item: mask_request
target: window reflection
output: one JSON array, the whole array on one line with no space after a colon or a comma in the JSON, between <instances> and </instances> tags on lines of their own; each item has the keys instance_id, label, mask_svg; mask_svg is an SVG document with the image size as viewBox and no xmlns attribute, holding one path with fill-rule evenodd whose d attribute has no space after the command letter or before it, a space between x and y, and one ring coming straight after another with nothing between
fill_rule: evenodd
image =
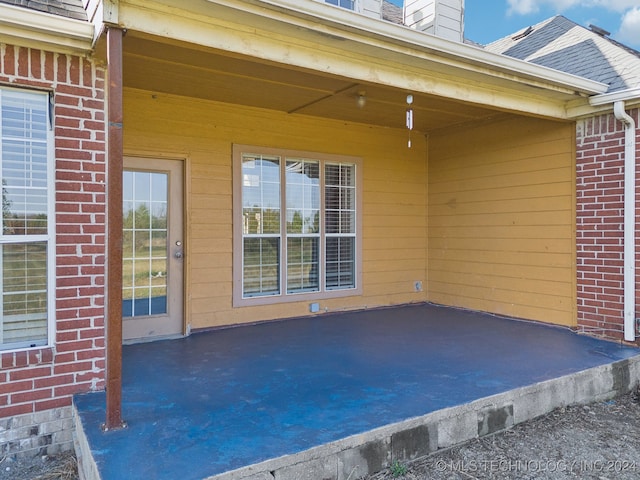
<instances>
[{"instance_id":1,"label":"window reflection","mask_svg":"<svg viewBox=\"0 0 640 480\"><path fill-rule=\"evenodd\" d=\"M123 316L132 317L167 313L168 239L167 223L168 193L168 174L158 172L124 171L123 179Z\"/></svg>"}]
</instances>

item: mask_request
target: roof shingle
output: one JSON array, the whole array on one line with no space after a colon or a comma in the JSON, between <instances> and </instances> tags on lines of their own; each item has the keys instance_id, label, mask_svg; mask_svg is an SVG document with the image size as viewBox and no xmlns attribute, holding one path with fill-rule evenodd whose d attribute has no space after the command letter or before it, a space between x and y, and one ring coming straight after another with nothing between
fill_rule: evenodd
<instances>
[{"instance_id":1,"label":"roof shingle","mask_svg":"<svg viewBox=\"0 0 640 480\"><path fill-rule=\"evenodd\" d=\"M81 0L0 0L1 3L27 8L29 9L79 20L87 21L87 16Z\"/></svg>"},{"instance_id":2,"label":"roof shingle","mask_svg":"<svg viewBox=\"0 0 640 480\"><path fill-rule=\"evenodd\" d=\"M487 50L516 58L593 80L609 85L609 92L640 86L640 53L614 40L581 26L562 16L556 16L521 31L512 36L503 38L486 46Z\"/></svg>"}]
</instances>

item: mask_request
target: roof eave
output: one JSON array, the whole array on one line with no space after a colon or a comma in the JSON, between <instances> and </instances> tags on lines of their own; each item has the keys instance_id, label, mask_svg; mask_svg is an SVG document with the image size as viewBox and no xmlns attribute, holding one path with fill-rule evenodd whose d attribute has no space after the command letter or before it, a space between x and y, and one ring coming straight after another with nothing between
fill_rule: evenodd
<instances>
[{"instance_id":1,"label":"roof eave","mask_svg":"<svg viewBox=\"0 0 640 480\"><path fill-rule=\"evenodd\" d=\"M85 53L91 51L94 26L84 21L37 11L31 9L4 4L0 4L0 35L5 43L13 43L17 45L35 48L42 48L63 53Z\"/></svg>"},{"instance_id":2,"label":"roof eave","mask_svg":"<svg viewBox=\"0 0 640 480\"><path fill-rule=\"evenodd\" d=\"M495 53L470 45L445 39L403 26L357 14L345 9L336 8L317 2L300 2L296 0L247 0L240 2L236 0L208 0L209 2L239 8L241 3L247 5L247 10L257 6L263 15L266 13L265 4L275 10L285 9L300 16L311 18L316 22L339 29L355 31L360 35L412 48L419 48L461 64L472 65L485 74L510 78L517 81L533 81L537 87L565 90L583 96L595 95L605 93L608 88L606 84Z\"/></svg>"}]
</instances>

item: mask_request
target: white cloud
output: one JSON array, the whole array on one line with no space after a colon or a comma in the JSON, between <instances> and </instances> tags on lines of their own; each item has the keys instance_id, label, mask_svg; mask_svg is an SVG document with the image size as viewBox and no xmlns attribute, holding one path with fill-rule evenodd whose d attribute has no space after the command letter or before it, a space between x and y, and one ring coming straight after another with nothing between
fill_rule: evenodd
<instances>
[{"instance_id":1,"label":"white cloud","mask_svg":"<svg viewBox=\"0 0 640 480\"><path fill-rule=\"evenodd\" d=\"M640 8L640 0L506 0L509 7L507 13L510 15L515 14L524 15L537 12L542 8L547 7L552 9L559 13L573 7L586 8L599 7L611 11L622 13L630 9L635 9Z\"/></svg>"},{"instance_id":2,"label":"white cloud","mask_svg":"<svg viewBox=\"0 0 640 480\"><path fill-rule=\"evenodd\" d=\"M635 48L640 48L640 6L638 6L628 11L623 15L621 25L619 30L615 37L618 40L623 43Z\"/></svg>"},{"instance_id":3,"label":"white cloud","mask_svg":"<svg viewBox=\"0 0 640 480\"><path fill-rule=\"evenodd\" d=\"M525 15L538 12L542 8L549 6L553 8L558 12L565 10L577 4L581 3L580 0L507 0L509 7L507 12L508 16L514 14Z\"/></svg>"},{"instance_id":4,"label":"white cloud","mask_svg":"<svg viewBox=\"0 0 640 480\"><path fill-rule=\"evenodd\" d=\"M579 6L590 7L599 7L607 9L611 11L618 12L622 13L630 9L635 9L640 8L640 0L592 0L588 1L578 1L574 3Z\"/></svg>"}]
</instances>

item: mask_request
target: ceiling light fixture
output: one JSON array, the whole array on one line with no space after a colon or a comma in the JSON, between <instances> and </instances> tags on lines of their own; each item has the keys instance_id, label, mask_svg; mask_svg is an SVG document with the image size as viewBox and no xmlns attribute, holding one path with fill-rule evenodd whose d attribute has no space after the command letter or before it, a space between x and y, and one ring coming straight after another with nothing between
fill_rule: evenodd
<instances>
[{"instance_id":1,"label":"ceiling light fixture","mask_svg":"<svg viewBox=\"0 0 640 480\"><path fill-rule=\"evenodd\" d=\"M356 101L358 108L363 108L366 104L366 92L364 91L360 91L357 96Z\"/></svg>"},{"instance_id":2,"label":"ceiling light fixture","mask_svg":"<svg viewBox=\"0 0 640 480\"><path fill-rule=\"evenodd\" d=\"M408 148L411 148L412 145L411 140L411 131L413 128L413 109L410 107L413 103L413 95L408 94L406 98L406 102L409 107L406 111L406 126L409 131Z\"/></svg>"}]
</instances>

